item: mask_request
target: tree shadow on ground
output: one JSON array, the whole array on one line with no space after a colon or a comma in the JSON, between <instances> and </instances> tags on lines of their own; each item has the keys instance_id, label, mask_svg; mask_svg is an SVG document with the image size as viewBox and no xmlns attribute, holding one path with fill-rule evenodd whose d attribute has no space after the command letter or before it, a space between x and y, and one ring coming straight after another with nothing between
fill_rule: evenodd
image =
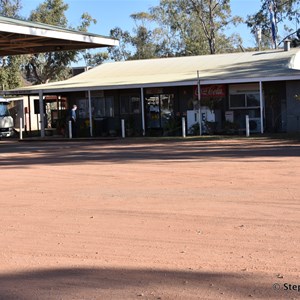
<instances>
[{"instance_id":1,"label":"tree shadow on ground","mask_svg":"<svg viewBox=\"0 0 300 300\"><path fill-rule=\"evenodd\" d=\"M288 296L286 291L281 288L276 291L268 281L258 276L254 276L248 275L244 272L238 273L219 273L188 271L154 270L140 269L94 268L59 268L0 275L0 299L12 300L19 299L25 300L46 299L133 299L137 298L144 299L235 299L245 299L251 297L265 299L283 298ZM290 292L289 296L293 296Z\"/></svg>"},{"instance_id":2,"label":"tree shadow on ground","mask_svg":"<svg viewBox=\"0 0 300 300\"><path fill-rule=\"evenodd\" d=\"M258 140L212 141L194 141L190 142L180 141L163 141L159 142L147 141L119 141L75 141L66 143L60 142L51 142L9 143L0 145L0 164L1 168L22 167L38 164L77 164L93 162L124 163L159 160L165 162L177 160L178 161L208 161L212 159L233 159L264 158L264 160L281 157L300 157L300 144L280 141Z\"/></svg>"}]
</instances>

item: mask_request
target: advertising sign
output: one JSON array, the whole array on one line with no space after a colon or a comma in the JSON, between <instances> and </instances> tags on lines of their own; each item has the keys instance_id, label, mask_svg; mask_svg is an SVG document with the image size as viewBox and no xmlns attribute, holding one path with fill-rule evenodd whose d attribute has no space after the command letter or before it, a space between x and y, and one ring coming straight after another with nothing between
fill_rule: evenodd
<instances>
[{"instance_id":1,"label":"advertising sign","mask_svg":"<svg viewBox=\"0 0 300 300\"><path fill-rule=\"evenodd\" d=\"M201 93L201 97L210 97L218 98L225 97L226 95L226 86L224 85L204 85L200 87ZM194 89L194 95L197 96L198 96L198 89L197 85Z\"/></svg>"}]
</instances>

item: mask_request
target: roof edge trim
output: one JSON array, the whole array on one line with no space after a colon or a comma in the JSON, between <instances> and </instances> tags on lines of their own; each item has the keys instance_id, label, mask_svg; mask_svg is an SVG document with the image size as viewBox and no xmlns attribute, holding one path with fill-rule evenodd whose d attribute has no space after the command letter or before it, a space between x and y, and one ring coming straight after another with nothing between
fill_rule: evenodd
<instances>
[{"instance_id":1,"label":"roof edge trim","mask_svg":"<svg viewBox=\"0 0 300 300\"><path fill-rule=\"evenodd\" d=\"M186 86L190 86L197 85L197 79L193 80L183 81L177 82L140 84L130 85L106 86L88 87L68 88L64 89L62 88L46 89L24 90L17 90L1 91L0 94L5 95L37 95L41 90L43 94L50 93L56 93L79 92L99 90L106 90L129 89L151 88L156 87L165 87ZM201 80L200 84L204 85L215 84L228 84L251 83L258 82L279 81L283 81L300 80L300 75L298 76L276 77L270 77L241 79L219 80Z\"/></svg>"},{"instance_id":2,"label":"roof edge trim","mask_svg":"<svg viewBox=\"0 0 300 300\"><path fill-rule=\"evenodd\" d=\"M297 52L296 54L291 57L289 65L289 68L293 69L300 70L300 52Z\"/></svg>"},{"instance_id":3,"label":"roof edge trim","mask_svg":"<svg viewBox=\"0 0 300 300\"><path fill-rule=\"evenodd\" d=\"M13 33L17 33L26 35L41 36L45 36L57 39L64 39L64 40L68 39L74 41L74 40L79 42L88 43L103 44L103 46L107 45L108 46L118 46L120 41L107 37L103 37L99 35L95 35L87 33L82 33L74 31L75 32L62 28L57 30L49 28L50 29L42 28L38 27L38 23L36 27L31 27L24 25L21 26L12 24L2 23L1 26L1 31Z\"/></svg>"}]
</instances>

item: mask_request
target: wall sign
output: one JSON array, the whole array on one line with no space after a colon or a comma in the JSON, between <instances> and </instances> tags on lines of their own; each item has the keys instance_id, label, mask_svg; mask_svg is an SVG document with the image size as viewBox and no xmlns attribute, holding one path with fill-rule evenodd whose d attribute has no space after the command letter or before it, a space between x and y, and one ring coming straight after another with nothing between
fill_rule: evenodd
<instances>
[{"instance_id":1,"label":"wall sign","mask_svg":"<svg viewBox=\"0 0 300 300\"><path fill-rule=\"evenodd\" d=\"M224 85L202 85L204 86L200 86L201 96L202 97L217 97L215 98L225 97L226 95L226 86ZM198 87L197 85L194 89L194 95L197 96L198 96Z\"/></svg>"},{"instance_id":2,"label":"wall sign","mask_svg":"<svg viewBox=\"0 0 300 300\"><path fill-rule=\"evenodd\" d=\"M147 95L152 94L162 94L164 92L163 88L147 88L145 92Z\"/></svg>"}]
</instances>

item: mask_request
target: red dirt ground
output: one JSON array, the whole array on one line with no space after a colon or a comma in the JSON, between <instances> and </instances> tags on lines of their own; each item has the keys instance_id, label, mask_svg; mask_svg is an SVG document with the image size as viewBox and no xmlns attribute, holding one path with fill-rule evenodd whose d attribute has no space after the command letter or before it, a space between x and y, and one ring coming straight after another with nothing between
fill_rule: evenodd
<instances>
[{"instance_id":1,"label":"red dirt ground","mask_svg":"<svg viewBox=\"0 0 300 300\"><path fill-rule=\"evenodd\" d=\"M300 293L300 144L260 138L210 141L188 140L183 141L137 140L53 142L30 142L0 141L1 194L0 203L0 299L20 299L24 300L47 299L269 299L299 299Z\"/></svg>"}]
</instances>

